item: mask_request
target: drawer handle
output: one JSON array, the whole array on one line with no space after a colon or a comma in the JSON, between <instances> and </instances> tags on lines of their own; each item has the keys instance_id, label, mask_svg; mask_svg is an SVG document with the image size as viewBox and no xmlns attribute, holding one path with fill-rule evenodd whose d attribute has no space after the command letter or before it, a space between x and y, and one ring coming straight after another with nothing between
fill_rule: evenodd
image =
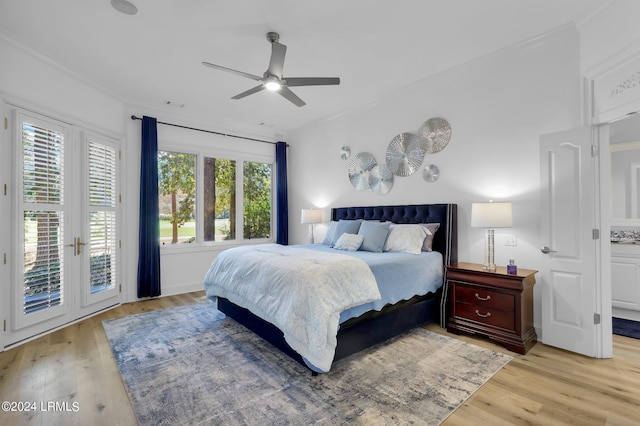
<instances>
[{"instance_id":1,"label":"drawer handle","mask_svg":"<svg viewBox=\"0 0 640 426\"><path fill-rule=\"evenodd\" d=\"M476 308L475 312L477 316L484 318L487 318L491 316L491 312L487 312L486 314L481 314Z\"/></svg>"},{"instance_id":2,"label":"drawer handle","mask_svg":"<svg viewBox=\"0 0 640 426\"><path fill-rule=\"evenodd\" d=\"M485 298L480 297L478 293L475 293L475 297L479 300L483 301L487 301L491 299L491 296L489 295L485 296L487 297Z\"/></svg>"}]
</instances>

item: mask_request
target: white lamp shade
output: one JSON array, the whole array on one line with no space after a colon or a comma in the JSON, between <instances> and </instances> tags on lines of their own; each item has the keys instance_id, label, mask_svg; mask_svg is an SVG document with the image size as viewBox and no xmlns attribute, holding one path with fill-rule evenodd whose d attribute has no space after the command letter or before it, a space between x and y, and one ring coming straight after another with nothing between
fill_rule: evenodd
<instances>
[{"instance_id":1,"label":"white lamp shade","mask_svg":"<svg viewBox=\"0 0 640 426\"><path fill-rule=\"evenodd\" d=\"M301 209L301 224L309 224L322 223L323 217L322 210L316 209Z\"/></svg>"},{"instance_id":2,"label":"white lamp shade","mask_svg":"<svg viewBox=\"0 0 640 426\"><path fill-rule=\"evenodd\" d=\"M501 228L512 227L512 205L508 202L498 202L496 203L472 203L471 220L471 227L482 228Z\"/></svg>"}]
</instances>

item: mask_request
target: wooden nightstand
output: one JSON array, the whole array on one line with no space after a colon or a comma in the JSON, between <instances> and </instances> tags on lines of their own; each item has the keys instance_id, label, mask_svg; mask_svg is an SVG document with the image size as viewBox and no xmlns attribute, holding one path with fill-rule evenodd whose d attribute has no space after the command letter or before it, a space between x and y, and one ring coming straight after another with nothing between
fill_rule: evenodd
<instances>
[{"instance_id":1,"label":"wooden nightstand","mask_svg":"<svg viewBox=\"0 0 640 426\"><path fill-rule=\"evenodd\" d=\"M533 291L536 271L518 268L517 275L508 275L505 267L498 267L496 272L483 271L483 265L462 262L447 267L447 281L449 296L449 318L447 330L454 334L467 333L483 335L503 345L512 351L524 354L538 341L533 325Z\"/></svg>"}]
</instances>

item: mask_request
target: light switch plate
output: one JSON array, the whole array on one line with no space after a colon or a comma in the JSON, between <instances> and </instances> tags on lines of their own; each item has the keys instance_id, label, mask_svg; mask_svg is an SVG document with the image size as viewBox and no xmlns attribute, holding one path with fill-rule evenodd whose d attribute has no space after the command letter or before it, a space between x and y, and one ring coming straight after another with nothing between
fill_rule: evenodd
<instances>
[{"instance_id":1,"label":"light switch plate","mask_svg":"<svg viewBox=\"0 0 640 426\"><path fill-rule=\"evenodd\" d=\"M504 245L507 246L517 246L517 236L515 235L505 235L504 238Z\"/></svg>"}]
</instances>

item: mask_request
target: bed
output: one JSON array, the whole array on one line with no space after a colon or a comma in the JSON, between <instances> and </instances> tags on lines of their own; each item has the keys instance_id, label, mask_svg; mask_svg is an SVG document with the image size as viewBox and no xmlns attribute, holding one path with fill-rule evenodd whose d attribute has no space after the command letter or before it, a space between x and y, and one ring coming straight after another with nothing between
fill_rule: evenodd
<instances>
[{"instance_id":1,"label":"bed","mask_svg":"<svg viewBox=\"0 0 640 426\"><path fill-rule=\"evenodd\" d=\"M315 373L328 371L332 363L423 324L438 321L444 328L447 315L446 310L445 266L457 262L457 206L453 204L424 204L418 205L332 208L332 225L363 221L369 226L393 223L395 228L410 224L441 224L432 236L430 253L403 255L414 258L415 267L436 269L440 271L426 289L410 295L403 294L387 303L384 281L391 281L390 289L411 280L388 264L374 264L397 253L369 253L340 251L318 244L311 246L287 246L265 245L234 249L222 260L216 259L205 277L205 288L209 297L217 299L218 309L245 326ZM226 291L214 282L224 275L235 275L238 283L261 269L288 269L281 265L297 265L292 259L303 257L301 269L317 268L314 276L333 283L331 287L345 287L362 299L352 298L350 293L337 293L333 297L344 303L338 319L326 327L338 332L328 338L333 346L327 367L326 359L318 361L314 353L304 352L286 326L294 324L303 331L317 328L298 320L298 311L312 310L325 299L324 294L316 299L303 299L304 309L295 308L285 297L274 297L271 289L258 298L261 305L239 298L240 291ZM348 256L355 258L349 262L350 267L360 261L367 270L341 271L342 264L328 263L337 260L343 263ZM256 286L271 285L273 280L280 287L287 284L285 278L267 278L259 274L255 277L269 283L258 282ZM241 257L244 253L256 262L242 270L232 262ZM374 276L375 291L371 289L368 274ZM297 282L287 293L296 292L301 285ZM279 315L293 315L286 322ZM314 290L318 284L314 282L306 285ZM269 315L269 310L274 311L278 318ZM433 266L434 262L439 264L437 269ZM281 302L283 306L271 306ZM403 256L397 255L400 263ZM408 264L399 268L410 268ZM349 280L348 286L342 284ZM264 299L271 298L267 304Z\"/></svg>"}]
</instances>

